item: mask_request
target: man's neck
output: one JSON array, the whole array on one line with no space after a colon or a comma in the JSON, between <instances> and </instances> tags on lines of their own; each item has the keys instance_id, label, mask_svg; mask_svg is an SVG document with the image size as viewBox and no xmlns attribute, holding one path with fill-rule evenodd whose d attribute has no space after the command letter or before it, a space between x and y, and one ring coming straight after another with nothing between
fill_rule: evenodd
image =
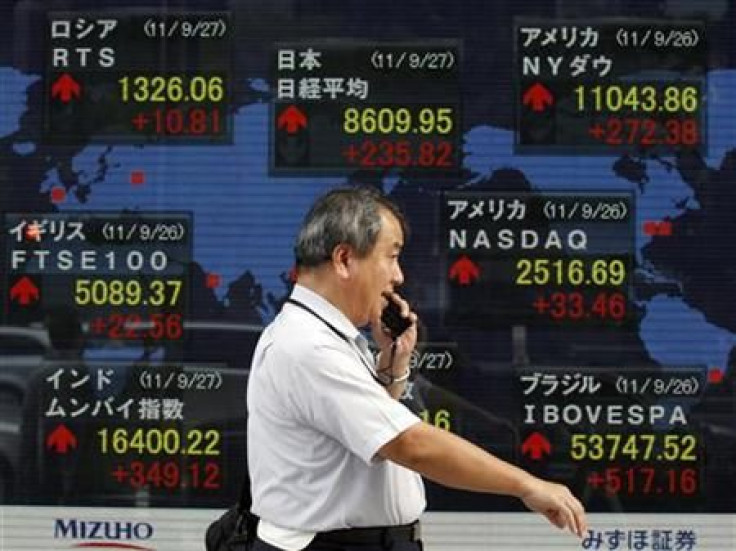
<instances>
[{"instance_id":1,"label":"man's neck","mask_svg":"<svg viewBox=\"0 0 736 551\"><path fill-rule=\"evenodd\" d=\"M341 287L334 282L330 280L330 274L322 273L320 268L316 268L311 270L306 270L299 274L297 281L298 284L321 296L339 310L355 325L355 321L350 309L350 303L348 295Z\"/></svg>"}]
</instances>

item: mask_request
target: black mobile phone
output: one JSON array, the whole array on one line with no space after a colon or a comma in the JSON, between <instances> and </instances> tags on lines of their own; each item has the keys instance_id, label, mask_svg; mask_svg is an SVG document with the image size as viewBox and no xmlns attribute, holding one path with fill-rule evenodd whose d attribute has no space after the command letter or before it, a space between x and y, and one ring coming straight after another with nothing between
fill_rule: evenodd
<instances>
[{"instance_id":1,"label":"black mobile phone","mask_svg":"<svg viewBox=\"0 0 736 551\"><path fill-rule=\"evenodd\" d=\"M389 331L391 338L395 340L397 338L411 325L410 319L402 316L400 305L389 297L386 297L388 302L381 315L381 320L383 324Z\"/></svg>"}]
</instances>

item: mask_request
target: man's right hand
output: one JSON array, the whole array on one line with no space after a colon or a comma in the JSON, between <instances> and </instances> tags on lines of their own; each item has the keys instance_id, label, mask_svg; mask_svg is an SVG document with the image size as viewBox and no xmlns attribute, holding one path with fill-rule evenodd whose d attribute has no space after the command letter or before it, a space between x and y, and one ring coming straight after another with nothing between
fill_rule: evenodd
<instances>
[{"instance_id":1,"label":"man's right hand","mask_svg":"<svg viewBox=\"0 0 736 551\"><path fill-rule=\"evenodd\" d=\"M535 477L528 483L528 487L519 497L530 510L543 514L553 524L561 529L567 529L582 538L587 531L587 527L584 508L577 498L575 498L566 486L542 480Z\"/></svg>"}]
</instances>

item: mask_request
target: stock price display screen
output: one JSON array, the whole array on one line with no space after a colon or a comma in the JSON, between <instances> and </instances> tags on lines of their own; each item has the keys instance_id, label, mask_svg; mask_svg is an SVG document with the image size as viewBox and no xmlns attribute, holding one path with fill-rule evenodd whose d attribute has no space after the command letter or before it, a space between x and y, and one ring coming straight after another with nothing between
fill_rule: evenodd
<instances>
[{"instance_id":1,"label":"stock price display screen","mask_svg":"<svg viewBox=\"0 0 736 551\"><path fill-rule=\"evenodd\" d=\"M246 388L253 350L263 328L273 319L293 287L293 241L303 216L316 196L339 185L370 185L383 190L405 213L412 230L400 260L406 281L400 291L419 315L419 341L402 401L426 423L453 432L532 473L568 485L593 515L590 532L570 549L700 551L732 548L736 499L735 266L736 53L731 37L735 3L629 2L382 2L328 7L322 3L190 2L179 3L67 2L60 8L22 1L4 3L1 13L14 27L0 39L2 183L0 192L0 510L9 520L0 541L7 548L129 545L152 549L198 549L206 523L236 500L244 477ZM522 504L510 498L451 490L427 481L428 525L468 526L466 540L477 548L490 545L481 528L491 521L507 549L540 548L541 527L529 525ZM110 506L122 511L122 520L104 517ZM27 544L29 531L47 540Z\"/></svg>"}]
</instances>

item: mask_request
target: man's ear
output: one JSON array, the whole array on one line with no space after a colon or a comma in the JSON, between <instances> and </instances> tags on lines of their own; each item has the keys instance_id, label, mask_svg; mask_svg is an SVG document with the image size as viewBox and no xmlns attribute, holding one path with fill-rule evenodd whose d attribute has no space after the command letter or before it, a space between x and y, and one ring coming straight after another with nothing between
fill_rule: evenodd
<instances>
[{"instance_id":1,"label":"man's ear","mask_svg":"<svg viewBox=\"0 0 736 551\"><path fill-rule=\"evenodd\" d=\"M346 244L341 244L336 246L332 254L332 263L338 276L345 279L349 278L351 274L351 269L354 262L354 254L352 248Z\"/></svg>"}]
</instances>

